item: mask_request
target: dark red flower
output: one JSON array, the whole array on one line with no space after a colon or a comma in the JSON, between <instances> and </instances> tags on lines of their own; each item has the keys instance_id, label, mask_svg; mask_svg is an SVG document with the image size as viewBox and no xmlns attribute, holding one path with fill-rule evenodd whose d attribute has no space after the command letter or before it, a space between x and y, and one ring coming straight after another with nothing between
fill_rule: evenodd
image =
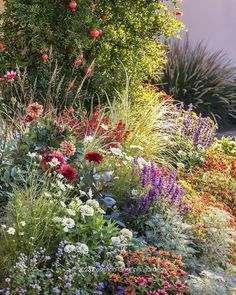
<instances>
[{"instance_id":1,"label":"dark red flower","mask_svg":"<svg viewBox=\"0 0 236 295\"><path fill-rule=\"evenodd\" d=\"M46 154L44 155L41 163L42 163L42 168L45 170L50 162L54 159L54 158L58 160L59 164L55 167L53 168L60 168L61 166L61 165L65 164L65 159L63 155L61 153L57 152L53 152L53 153Z\"/></svg>"},{"instance_id":2,"label":"dark red flower","mask_svg":"<svg viewBox=\"0 0 236 295\"><path fill-rule=\"evenodd\" d=\"M66 179L70 181L74 181L77 177L76 170L72 167L69 165L62 165L59 171Z\"/></svg>"},{"instance_id":3,"label":"dark red flower","mask_svg":"<svg viewBox=\"0 0 236 295\"><path fill-rule=\"evenodd\" d=\"M89 161L90 162L95 162L99 164L99 163L103 162L103 156L100 154L96 152L88 152L85 156L85 160Z\"/></svg>"}]
</instances>

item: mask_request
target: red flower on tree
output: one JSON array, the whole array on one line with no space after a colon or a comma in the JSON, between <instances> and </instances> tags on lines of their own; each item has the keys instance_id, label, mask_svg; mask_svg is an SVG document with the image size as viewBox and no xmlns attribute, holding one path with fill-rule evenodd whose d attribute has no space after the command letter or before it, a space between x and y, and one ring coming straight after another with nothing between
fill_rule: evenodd
<instances>
[{"instance_id":1,"label":"red flower on tree","mask_svg":"<svg viewBox=\"0 0 236 295\"><path fill-rule=\"evenodd\" d=\"M77 176L76 171L74 168L69 165L62 165L59 171L67 180L72 181L76 180Z\"/></svg>"},{"instance_id":2,"label":"red flower on tree","mask_svg":"<svg viewBox=\"0 0 236 295\"><path fill-rule=\"evenodd\" d=\"M102 162L103 162L103 156L100 154L96 152L88 152L85 156L85 160L89 161L90 162L95 162L99 164Z\"/></svg>"}]
</instances>

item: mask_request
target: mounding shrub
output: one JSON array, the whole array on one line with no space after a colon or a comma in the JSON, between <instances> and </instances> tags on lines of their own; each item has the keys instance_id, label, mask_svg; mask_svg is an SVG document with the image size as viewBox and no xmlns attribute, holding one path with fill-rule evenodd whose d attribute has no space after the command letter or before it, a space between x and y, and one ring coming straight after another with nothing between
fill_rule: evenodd
<instances>
[{"instance_id":1,"label":"mounding shrub","mask_svg":"<svg viewBox=\"0 0 236 295\"><path fill-rule=\"evenodd\" d=\"M21 68L27 66L32 82L36 77L47 82L47 77L50 72L52 60L57 60L63 74L67 72L72 81L76 76L76 81L82 81L85 76L89 77L89 93L96 93L100 90L110 91L114 88L119 89L125 82L125 67L129 76L134 84L138 84L149 76L161 71L165 58L165 53L159 37L168 38L179 33L183 26L175 12L176 5L178 1L170 0L164 4L161 0L149 1L118 0L120 1L99 0L92 2L87 0L77 1L54 1L50 0L46 3L42 0L36 2L27 0L19 1L6 1L4 11L0 17L2 21L0 42L1 46L0 52L2 61L0 74L5 76L6 70L13 70L17 64ZM72 68L74 73L69 73Z\"/></svg>"},{"instance_id":2,"label":"mounding shrub","mask_svg":"<svg viewBox=\"0 0 236 295\"><path fill-rule=\"evenodd\" d=\"M226 125L228 120L236 118L236 110L235 106L236 100L236 84L233 78L235 71L230 62L223 53L222 51L217 51L212 53L208 51L207 47L202 41L195 46L192 46L187 36L184 42L180 41L171 43L171 49L168 53L168 61L160 81L160 87L177 100L182 101L188 105L193 104L197 112L205 115L209 115L217 120L220 125Z\"/></svg>"}]
</instances>

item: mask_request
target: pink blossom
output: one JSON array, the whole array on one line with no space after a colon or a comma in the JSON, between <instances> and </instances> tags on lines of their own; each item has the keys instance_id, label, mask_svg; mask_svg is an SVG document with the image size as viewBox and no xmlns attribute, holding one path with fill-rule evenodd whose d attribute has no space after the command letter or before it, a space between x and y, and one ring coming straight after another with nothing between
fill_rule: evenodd
<instances>
[{"instance_id":1,"label":"pink blossom","mask_svg":"<svg viewBox=\"0 0 236 295\"><path fill-rule=\"evenodd\" d=\"M17 73L18 72L11 70L13 71L7 71L6 75L3 77L7 78L8 81L11 81L16 77Z\"/></svg>"}]
</instances>

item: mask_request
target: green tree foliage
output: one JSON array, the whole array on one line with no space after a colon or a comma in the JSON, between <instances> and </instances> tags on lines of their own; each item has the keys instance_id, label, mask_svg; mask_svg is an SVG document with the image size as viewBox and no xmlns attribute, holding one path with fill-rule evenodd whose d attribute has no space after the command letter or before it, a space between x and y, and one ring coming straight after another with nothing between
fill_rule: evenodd
<instances>
[{"instance_id":1,"label":"green tree foliage","mask_svg":"<svg viewBox=\"0 0 236 295\"><path fill-rule=\"evenodd\" d=\"M59 66L62 70L62 74L72 75L70 79L75 77L80 83L86 72L90 78L89 89L90 94L97 92L102 89L110 93L115 88L119 91L125 83L125 68L134 86L144 80L150 75L158 75L165 59L164 51L162 46L165 39L178 34L183 26L176 15L177 1L173 0L164 1L160 0L97 0L93 2L89 0L72 1L58 0L7 0L5 4L5 10L1 17L2 22L0 41L5 47L0 49L1 63L0 74L4 74L7 69L13 69L17 64L20 68L27 66L32 80L37 76L46 82L50 60L57 60ZM87 71L93 62L91 75Z\"/></svg>"}]
</instances>

